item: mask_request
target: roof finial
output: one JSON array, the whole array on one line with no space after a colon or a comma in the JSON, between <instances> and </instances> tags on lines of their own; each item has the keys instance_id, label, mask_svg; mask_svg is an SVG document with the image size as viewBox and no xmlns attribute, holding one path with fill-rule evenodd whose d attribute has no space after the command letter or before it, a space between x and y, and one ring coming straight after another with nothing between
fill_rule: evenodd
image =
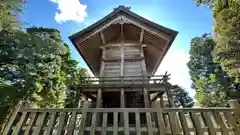
<instances>
[{"instance_id":1,"label":"roof finial","mask_svg":"<svg viewBox=\"0 0 240 135\"><path fill-rule=\"evenodd\" d=\"M127 10L130 10L132 8L130 7L125 7L124 5L120 5L116 8L113 9L115 10L119 9L117 10L125 10L123 9Z\"/></svg>"}]
</instances>

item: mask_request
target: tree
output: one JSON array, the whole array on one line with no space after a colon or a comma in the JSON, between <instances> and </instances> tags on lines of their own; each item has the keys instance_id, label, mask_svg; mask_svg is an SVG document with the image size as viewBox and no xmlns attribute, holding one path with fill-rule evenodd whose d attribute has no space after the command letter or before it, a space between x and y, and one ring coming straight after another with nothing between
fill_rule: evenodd
<instances>
[{"instance_id":1,"label":"tree","mask_svg":"<svg viewBox=\"0 0 240 135\"><path fill-rule=\"evenodd\" d=\"M229 97L229 92L233 90L236 86L233 81L233 78L229 77L222 69L220 65L220 64L214 62L213 57L211 54L216 45L215 41L213 39L209 34L206 34L201 37L196 37L191 40L191 46L189 54L190 54L190 61L188 62L188 66L190 70L189 72L191 77L192 82L192 88L196 90L196 98L199 103L200 104L204 106L226 106L227 104L227 100Z\"/></svg>"},{"instance_id":2,"label":"tree","mask_svg":"<svg viewBox=\"0 0 240 135\"><path fill-rule=\"evenodd\" d=\"M1 112L0 123L4 120L5 116L9 111L8 107L13 106L21 100L22 100L28 103L29 107L38 108L38 107L45 108L54 108L65 107L69 104L74 102L76 95L67 95L67 93L73 93L76 91L73 86L76 86L84 82L84 80L87 75L86 70L78 67L78 63L70 57L70 51L66 44L62 41L58 30L53 29L37 28L35 27L27 29L27 32L19 31L10 32L5 30L1 31L0 34L1 39L0 44L0 105L7 105L6 109L2 108L0 109L4 112Z\"/></svg>"},{"instance_id":3,"label":"tree","mask_svg":"<svg viewBox=\"0 0 240 135\"><path fill-rule=\"evenodd\" d=\"M219 63L225 72L230 76L234 78L235 83L240 83L240 30L240 15L239 17L240 11L240 1L238 0L228 0L222 1L218 0L214 2L213 12L213 16L216 22L214 25L215 31L217 34L216 40L217 44L214 49L213 52L214 60Z\"/></svg>"},{"instance_id":4,"label":"tree","mask_svg":"<svg viewBox=\"0 0 240 135\"><path fill-rule=\"evenodd\" d=\"M212 52L212 54L216 63L219 63L222 68L228 75L234 79L235 84L236 84L240 84L240 33L240 26L238 25L240 22L240 16L239 18L240 10L240 1L238 0L195 0L198 6L199 5L203 4L204 5L211 5L213 17L215 21L214 27L215 39L216 43L217 43ZM238 85L236 89L240 89Z\"/></svg>"},{"instance_id":5,"label":"tree","mask_svg":"<svg viewBox=\"0 0 240 135\"><path fill-rule=\"evenodd\" d=\"M177 85L176 85L174 86L173 86L171 91L174 93L175 93L175 97L173 99L174 102L177 107L181 107L179 106L186 107L192 107L194 104L194 102L192 98L191 98L186 90Z\"/></svg>"},{"instance_id":6,"label":"tree","mask_svg":"<svg viewBox=\"0 0 240 135\"><path fill-rule=\"evenodd\" d=\"M192 0L196 2L197 6L203 5L207 6L212 7L213 4L215 0Z\"/></svg>"},{"instance_id":7,"label":"tree","mask_svg":"<svg viewBox=\"0 0 240 135\"><path fill-rule=\"evenodd\" d=\"M6 30L11 31L16 29L19 28L20 24L18 17L19 14L22 13L22 9L25 2L25 0L1 0L0 5L0 31L2 30Z\"/></svg>"},{"instance_id":8,"label":"tree","mask_svg":"<svg viewBox=\"0 0 240 135\"><path fill-rule=\"evenodd\" d=\"M60 107L62 103L58 102L58 100L61 100L62 92L60 92L60 89L65 92L65 88L63 74L64 74L61 70L61 58L58 51L56 43L48 39L44 40L36 35L25 33L20 31L12 33L11 32L2 31L1 36L3 40L1 40L0 66L1 72L0 76L3 84L13 87L13 96L5 92L7 90L1 89L1 93L6 93L7 95L1 95L4 100L1 100L2 104L5 104L5 102L12 103L17 102L20 100L25 100L33 103L33 102L37 105L42 106L47 105L52 106L52 104ZM48 96L45 98L41 97L44 95ZM55 94L53 96L51 92ZM52 101L50 104L49 100Z\"/></svg>"}]
</instances>

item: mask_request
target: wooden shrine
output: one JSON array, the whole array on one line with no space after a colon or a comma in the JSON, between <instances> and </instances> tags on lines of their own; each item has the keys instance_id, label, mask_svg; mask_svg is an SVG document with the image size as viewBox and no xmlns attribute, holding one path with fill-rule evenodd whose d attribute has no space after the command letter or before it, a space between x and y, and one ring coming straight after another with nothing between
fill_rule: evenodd
<instances>
[{"instance_id":1,"label":"wooden shrine","mask_svg":"<svg viewBox=\"0 0 240 135\"><path fill-rule=\"evenodd\" d=\"M177 35L177 32L152 22L134 13L128 8L123 6L119 6L112 12L102 19L92 25L69 37L95 76L95 77L86 78L86 83L77 87L77 99L75 108L61 108L51 109L39 108L37 109L25 108L20 103L13 113L2 135L16 134L26 135L30 134L35 135L135 135L240 135L239 123L240 117L240 105L235 101L230 101L230 108L175 108L172 99L171 85L167 82L168 78L167 74L160 76L154 76L154 74L171 45ZM85 96L85 100L80 102L80 94Z\"/></svg>"}]
</instances>

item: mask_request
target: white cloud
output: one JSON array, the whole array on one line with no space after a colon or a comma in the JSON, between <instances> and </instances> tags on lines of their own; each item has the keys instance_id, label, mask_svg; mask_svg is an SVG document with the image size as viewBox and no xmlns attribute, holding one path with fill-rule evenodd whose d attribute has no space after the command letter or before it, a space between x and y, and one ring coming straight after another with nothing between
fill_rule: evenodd
<instances>
[{"instance_id":1,"label":"white cloud","mask_svg":"<svg viewBox=\"0 0 240 135\"><path fill-rule=\"evenodd\" d=\"M49 0L52 2L58 5L58 12L56 12L55 19L58 23L61 23L67 21L75 21L79 23L83 22L85 18L87 15L86 8L87 10L87 5L82 4L81 5L80 0Z\"/></svg>"},{"instance_id":2,"label":"white cloud","mask_svg":"<svg viewBox=\"0 0 240 135\"><path fill-rule=\"evenodd\" d=\"M195 94L195 91L191 89L191 82L189 74L189 70L187 66L187 62L189 61L189 54L185 52L183 51L185 50L180 50L173 48L171 48L166 55L157 71L156 70L156 75L164 75L167 70L168 74L171 74L170 79L171 77L170 83L175 84L173 85L177 84L180 86L181 86L187 90L192 98Z\"/></svg>"}]
</instances>

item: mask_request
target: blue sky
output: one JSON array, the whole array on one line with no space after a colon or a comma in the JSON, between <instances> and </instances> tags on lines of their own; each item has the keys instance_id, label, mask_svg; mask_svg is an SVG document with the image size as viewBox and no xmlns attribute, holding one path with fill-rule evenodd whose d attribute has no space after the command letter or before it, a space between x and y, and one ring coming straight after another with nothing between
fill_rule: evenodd
<instances>
[{"instance_id":1,"label":"blue sky","mask_svg":"<svg viewBox=\"0 0 240 135\"><path fill-rule=\"evenodd\" d=\"M156 74L161 74L167 71L171 74L171 82L182 86L188 90L191 96L194 96L194 91L190 89L191 82L188 74L188 70L186 64L189 59L188 50L189 52L191 38L202 35L207 32L211 32L213 22L210 9L203 7L196 7L195 3L191 0L120 0L97 0L80 0L28 0L23 15L21 15L21 20L25 22L24 27L39 26L53 28L60 30L62 38L69 46L72 52L72 57L80 62L80 66L86 67L85 63L74 47L68 39L68 36L90 25L103 17L109 13L115 8L120 5L130 6L132 11L148 19L164 26L178 31L179 33L171 48L160 66Z\"/></svg>"}]
</instances>

